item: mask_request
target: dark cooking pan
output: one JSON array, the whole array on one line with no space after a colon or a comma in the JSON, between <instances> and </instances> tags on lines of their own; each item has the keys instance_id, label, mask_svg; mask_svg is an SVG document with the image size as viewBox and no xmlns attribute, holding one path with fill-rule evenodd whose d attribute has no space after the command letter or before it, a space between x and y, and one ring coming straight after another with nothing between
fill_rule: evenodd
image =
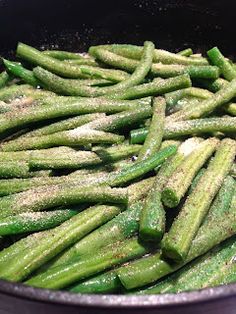
<instances>
[{"instance_id":1,"label":"dark cooking pan","mask_svg":"<svg viewBox=\"0 0 236 314\"><path fill-rule=\"evenodd\" d=\"M0 0L0 54L6 56L13 54L18 40L37 47L46 48L53 47L67 50L84 51L88 46L109 42L142 44L145 39L154 41L156 46L174 51L190 46L198 50L203 50L217 44L227 56L233 56L236 52L236 42L234 38L233 27L236 17L236 0L140 0L134 1L84 0ZM175 295L149 296L78 295L65 292L56 292L28 287L21 284L17 284L0 281L0 314L13 313L21 314L64 313L111 313L115 314L122 313L182 313L215 313L236 313L236 285L225 286L193 292Z\"/></svg>"}]
</instances>

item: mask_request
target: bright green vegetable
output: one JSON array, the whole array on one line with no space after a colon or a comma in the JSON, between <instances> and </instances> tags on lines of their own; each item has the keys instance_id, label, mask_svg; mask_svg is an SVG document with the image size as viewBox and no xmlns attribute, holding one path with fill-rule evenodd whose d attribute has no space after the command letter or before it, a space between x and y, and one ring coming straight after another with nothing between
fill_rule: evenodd
<instances>
[{"instance_id":1,"label":"bright green vegetable","mask_svg":"<svg viewBox=\"0 0 236 314\"><path fill-rule=\"evenodd\" d=\"M108 245L113 244L119 241L122 241L134 235L138 230L139 222L139 218L140 214L143 204L142 202L137 202L132 205L125 211L121 213L111 220L85 237L81 240L76 243L70 248L64 252L58 257L50 263L50 268L75 260L84 259L84 256L91 255L91 252L95 253L100 251L100 249Z\"/></svg>"},{"instance_id":2,"label":"bright green vegetable","mask_svg":"<svg viewBox=\"0 0 236 314\"><path fill-rule=\"evenodd\" d=\"M13 281L20 281L27 277L32 272L51 259L59 253L74 243L99 226L108 221L118 214L123 209L119 207L115 206L96 205L76 215L61 225L44 233L45 237L36 242L36 245L29 250L24 250L18 253L17 258L11 259L10 258L8 267L0 270L0 277Z\"/></svg>"},{"instance_id":3,"label":"bright green vegetable","mask_svg":"<svg viewBox=\"0 0 236 314\"><path fill-rule=\"evenodd\" d=\"M14 151L32 149L41 149L53 147L58 146L80 146L93 143L94 144L101 143L105 144L109 144L120 143L124 141L124 136L119 135L112 133L94 130L87 128L79 127L74 129L66 131L58 132L52 134L34 137L24 137L13 140L2 144L0 148L4 151Z\"/></svg>"},{"instance_id":4,"label":"bright green vegetable","mask_svg":"<svg viewBox=\"0 0 236 314\"><path fill-rule=\"evenodd\" d=\"M180 75L175 77L160 81L154 81L150 83L140 84L142 85L132 87L125 90L116 95L115 96L116 99L133 99L145 97L150 96L155 96L162 95L169 92L180 89L190 87L191 85L191 81L189 75L185 74L184 75Z\"/></svg>"},{"instance_id":5,"label":"bright green vegetable","mask_svg":"<svg viewBox=\"0 0 236 314\"><path fill-rule=\"evenodd\" d=\"M59 50L45 50L41 52L46 55L57 59L60 60L64 61L65 60L85 60L83 59L93 60L92 57L78 53L71 52Z\"/></svg>"},{"instance_id":6,"label":"bright green vegetable","mask_svg":"<svg viewBox=\"0 0 236 314\"><path fill-rule=\"evenodd\" d=\"M149 284L175 271L183 266L183 263L179 264L174 264L162 259L159 253L157 253L133 262L126 266L120 268L117 272L119 278L126 289L131 289ZM209 220L209 223L203 224L193 242L187 258L185 262L186 263L207 252L215 246L236 233L235 196L228 213L227 207L224 215L215 216L215 219ZM158 282L157 284L140 292L149 294L158 293L160 292L160 285Z\"/></svg>"},{"instance_id":7,"label":"bright green vegetable","mask_svg":"<svg viewBox=\"0 0 236 314\"><path fill-rule=\"evenodd\" d=\"M172 156L176 152L177 148L173 145L163 149L157 153L153 155L142 161L137 162L130 166L128 166L122 169L115 174L112 174L109 179L108 184L111 186L119 186L124 184L139 177L148 172L152 170L164 162L168 157Z\"/></svg>"},{"instance_id":8,"label":"bright green vegetable","mask_svg":"<svg viewBox=\"0 0 236 314\"><path fill-rule=\"evenodd\" d=\"M26 83L35 87L39 86L39 82L38 81L35 77L32 71L29 70L25 68L20 64L16 62L11 61L4 59L3 60L4 64L9 72L14 75L14 76L19 77Z\"/></svg>"},{"instance_id":9,"label":"bright green vegetable","mask_svg":"<svg viewBox=\"0 0 236 314\"><path fill-rule=\"evenodd\" d=\"M199 146L189 155L186 158L176 169L169 178L168 181L163 189L162 194L162 200L165 205L170 208L175 207L179 204L182 198L188 190L193 180L197 173L216 150L219 143L218 139L214 138L210 138L199 144Z\"/></svg>"},{"instance_id":10,"label":"bright green vegetable","mask_svg":"<svg viewBox=\"0 0 236 314\"><path fill-rule=\"evenodd\" d=\"M233 134L236 130L235 131L236 119L233 117L228 117L224 118L213 118L197 119L182 121L173 122L169 121L165 124L164 132L163 136L165 139L172 138L178 138L182 136L199 134L197 135L206 134L211 134L215 132L219 132ZM148 128L139 128L141 129L132 130L130 133L130 143L133 144L143 143L148 133Z\"/></svg>"},{"instance_id":11,"label":"bright green vegetable","mask_svg":"<svg viewBox=\"0 0 236 314\"><path fill-rule=\"evenodd\" d=\"M188 57L192 55L193 53L192 49L191 48L187 48L183 50L178 52L177 54L179 55Z\"/></svg>"},{"instance_id":12,"label":"bright green vegetable","mask_svg":"<svg viewBox=\"0 0 236 314\"><path fill-rule=\"evenodd\" d=\"M23 192L6 196L0 199L0 206L1 210L0 215L1 219L15 214L19 214L25 212L41 211L50 208L58 206L64 206L82 203L101 202L120 203L127 204L128 200L127 189L112 189L106 186L86 188L86 186L77 186L74 184L65 184L63 185L59 185L44 187L40 187Z\"/></svg>"},{"instance_id":13,"label":"bright green vegetable","mask_svg":"<svg viewBox=\"0 0 236 314\"><path fill-rule=\"evenodd\" d=\"M162 165L149 192L142 210L140 221L139 235L143 240L150 241L160 241L164 233L165 229L165 211L162 204L161 199L161 193L165 185L169 178L175 170L182 162L186 156L190 154L192 150L195 150L201 140L197 138L192 138L185 141L178 149L175 155L165 161Z\"/></svg>"},{"instance_id":14,"label":"bright green vegetable","mask_svg":"<svg viewBox=\"0 0 236 314\"><path fill-rule=\"evenodd\" d=\"M166 94L165 97L167 105L171 107L176 105L178 101L185 97L196 97L202 99L206 99L210 97L212 97L213 94L210 92L206 90L194 87L190 87L188 88L179 90L169 93Z\"/></svg>"},{"instance_id":15,"label":"bright green vegetable","mask_svg":"<svg viewBox=\"0 0 236 314\"><path fill-rule=\"evenodd\" d=\"M29 279L26 283L33 286L54 289L62 288L72 284L77 281L88 277L94 274L98 273L118 264L123 263L130 260L140 256L146 253L146 249L135 239L129 239L105 249L99 254L95 256L92 256L83 261L77 261L56 267L44 273Z\"/></svg>"},{"instance_id":16,"label":"bright green vegetable","mask_svg":"<svg viewBox=\"0 0 236 314\"><path fill-rule=\"evenodd\" d=\"M159 49L155 49L154 54L153 62L160 62L164 64L172 64L195 65L197 66L202 65L207 65L208 61L204 58L197 59L197 60L186 57L176 54L163 50ZM93 55L94 57L98 57L98 53L102 50L107 50L122 56L133 59L140 59L141 57L143 48L138 46L132 45L100 45L102 46L98 46L90 47L89 51L90 55Z\"/></svg>"},{"instance_id":17,"label":"bright green vegetable","mask_svg":"<svg viewBox=\"0 0 236 314\"><path fill-rule=\"evenodd\" d=\"M15 111L3 114L0 118L0 134L10 130L20 129L21 128L27 126L36 122L45 121L56 118L72 116L90 113L102 112L111 113L121 112L122 111L139 107L140 108L142 104L137 103L136 107L134 101L115 100L101 99L97 98L91 99L87 98L82 100L81 98L68 103L65 103L61 106L55 106L55 102L53 101L54 105L50 104L41 106L31 106L27 108L22 109L20 115ZM0 93L0 99L1 97L1 91Z\"/></svg>"},{"instance_id":18,"label":"bright green vegetable","mask_svg":"<svg viewBox=\"0 0 236 314\"><path fill-rule=\"evenodd\" d=\"M218 66L221 71L222 75L228 80L230 81L236 78L236 71L229 61L226 59L225 58L217 47L215 47L213 48L207 52L207 54L212 64Z\"/></svg>"},{"instance_id":19,"label":"bright green vegetable","mask_svg":"<svg viewBox=\"0 0 236 314\"><path fill-rule=\"evenodd\" d=\"M85 74L95 78L100 78L112 81L113 82L120 82L126 79L128 79L129 76L130 75L125 72L120 70L106 69L96 67L88 66L81 66L81 72Z\"/></svg>"},{"instance_id":20,"label":"bright green vegetable","mask_svg":"<svg viewBox=\"0 0 236 314\"><path fill-rule=\"evenodd\" d=\"M158 151L161 145L163 134L165 115L166 104L164 98L158 97L159 98L155 98L153 106L153 113L151 123L149 128L149 132L141 149L138 156L138 160L143 160L150 156L151 156Z\"/></svg>"},{"instance_id":21,"label":"bright green vegetable","mask_svg":"<svg viewBox=\"0 0 236 314\"><path fill-rule=\"evenodd\" d=\"M129 87L134 86L142 82L145 77L148 73L152 64L153 53L154 49L154 45L150 42L145 42L143 55L140 62L131 76L130 76L116 85L100 88L83 86L75 80L67 80L59 77L42 68L38 67L33 70L35 76L45 85L51 90L60 93L67 95L76 95L90 97L95 97L110 94L112 95L120 92Z\"/></svg>"},{"instance_id":22,"label":"bright green vegetable","mask_svg":"<svg viewBox=\"0 0 236 314\"><path fill-rule=\"evenodd\" d=\"M73 216L78 213L76 210L57 210L53 211L36 213L25 213L13 216L8 217L0 221L0 235L12 235L21 233L38 231L42 230L46 230L55 227L60 224L69 219Z\"/></svg>"},{"instance_id":23,"label":"bright green vegetable","mask_svg":"<svg viewBox=\"0 0 236 314\"><path fill-rule=\"evenodd\" d=\"M7 83L10 77L9 76L7 72L5 71L4 71L0 73L0 88L3 88Z\"/></svg>"},{"instance_id":24,"label":"bright green vegetable","mask_svg":"<svg viewBox=\"0 0 236 314\"><path fill-rule=\"evenodd\" d=\"M214 197L217 193L224 179L229 172L235 157L236 149L235 140L223 139L220 145L213 160L212 160L205 173L199 181L196 187L186 201L178 216L173 223L170 230L164 237L162 243L162 247L163 255L177 261L185 261L193 240L202 222L208 211Z\"/></svg>"},{"instance_id":25,"label":"bright green vegetable","mask_svg":"<svg viewBox=\"0 0 236 314\"><path fill-rule=\"evenodd\" d=\"M74 292L72 293L97 294L102 294L118 292L120 288L120 282L118 277L115 271L111 271L107 272L103 273L105 274L98 275L82 282L73 285L73 287L69 288L69 291Z\"/></svg>"},{"instance_id":26,"label":"bright green vegetable","mask_svg":"<svg viewBox=\"0 0 236 314\"><path fill-rule=\"evenodd\" d=\"M236 93L236 79L233 79L226 87L222 89L217 92L210 98L203 101L199 103L199 105L195 107L190 106L177 112L173 114L168 117L168 121L175 121L192 119L196 118L196 119L209 114L216 109L221 106L229 102L233 98L235 97Z\"/></svg>"}]
</instances>

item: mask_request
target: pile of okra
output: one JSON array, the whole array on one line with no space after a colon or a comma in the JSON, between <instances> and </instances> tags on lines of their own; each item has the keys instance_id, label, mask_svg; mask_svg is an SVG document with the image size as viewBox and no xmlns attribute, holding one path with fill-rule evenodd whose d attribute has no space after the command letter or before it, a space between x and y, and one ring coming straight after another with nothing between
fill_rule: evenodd
<instances>
[{"instance_id":1,"label":"pile of okra","mask_svg":"<svg viewBox=\"0 0 236 314\"><path fill-rule=\"evenodd\" d=\"M93 46L84 54L57 50L40 51L23 43L18 44L15 61L2 59L4 70L0 75L0 279L48 289L62 289L76 293L106 293L145 294L176 293L236 282L236 166L235 162L236 146L236 65L216 47L208 51L206 55L196 54L190 49L175 53L155 48L152 42L146 41L143 46L120 44Z\"/></svg>"}]
</instances>

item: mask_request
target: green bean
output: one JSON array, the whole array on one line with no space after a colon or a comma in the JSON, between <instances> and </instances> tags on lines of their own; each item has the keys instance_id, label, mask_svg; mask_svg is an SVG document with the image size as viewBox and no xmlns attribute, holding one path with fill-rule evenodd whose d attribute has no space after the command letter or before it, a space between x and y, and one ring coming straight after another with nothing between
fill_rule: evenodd
<instances>
[{"instance_id":1,"label":"green bean","mask_svg":"<svg viewBox=\"0 0 236 314\"><path fill-rule=\"evenodd\" d=\"M149 128L149 132L141 149L138 156L138 160L143 160L150 156L151 156L158 151L161 145L163 133L164 124L165 116L166 103L164 98L158 97L159 98L155 98L153 106L153 114L151 123Z\"/></svg>"},{"instance_id":2,"label":"green bean","mask_svg":"<svg viewBox=\"0 0 236 314\"><path fill-rule=\"evenodd\" d=\"M183 268L172 288L168 289L167 292L175 292L188 291L197 289L201 289L207 287L212 287L214 283L220 284L226 280L227 283L228 279L224 278L225 274L227 276L229 271L229 277L234 278L234 276L232 276L232 272L235 268L234 264L234 258L236 251L236 246L235 237L234 237L219 247L215 248L214 250L193 262L189 265Z\"/></svg>"},{"instance_id":3,"label":"green bean","mask_svg":"<svg viewBox=\"0 0 236 314\"><path fill-rule=\"evenodd\" d=\"M0 196L5 196L11 194L17 193L32 189L38 187L47 186L51 186L61 184L78 184L95 185L102 180L105 180L107 173L105 172L95 172L97 173L83 174L80 175L76 173L72 173L71 175L67 176L45 177L40 177L21 179L5 179L0 180Z\"/></svg>"},{"instance_id":4,"label":"green bean","mask_svg":"<svg viewBox=\"0 0 236 314\"><path fill-rule=\"evenodd\" d=\"M219 79L213 81L211 80L199 80L197 81L200 85L214 93L218 91L222 88L226 87L228 83L225 79L221 78L217 78Z\"/></svg>"},{"instance_id":5,"label":"green bean","mask_svg":"<svg viewBox=\"0 0 236 314\"><path fill-rule=\"evenodd\" d=\"M88 189L85 184L84 186L79 186L72 184L56 185L52 186L40 187L4 197L0 199L0 205L1 211L0 215L1 219L13 215L25 212L36 211L40 211L57 206L64 206L88 202L106 202L127 204L128 200L127 190L119 188L117 189L112 189L106 186L94 186Z\"/></svg>"},{"instance_id":6,"label":"green bean","mask_svg":"<svg viewBox=\"0 0 236 314\"><path fill-rule=\"evenodd\" d=\"M189 189L188 193L191 194L193 190L194 190L201 178L205 172L206 170L205 168L201 168L198 172L197 174L193 180Z\"/></svg>"},{"instance_id":7,"label":"green bean","mask_svg":"<svg viewBox=\"0 0 236 314\"><path fill-rule=\"evenodd\" d=\"M186 258L190 248L191 243L197 232L201 223L206 215L209 209L211 203L225 177L228 173L233 163L235 156L235 141L228 139L223 139L218 149L215 156L197 185L185 203L177 218L173 223L170 230L164 237L162 243L162 247L163 255L178 261L184 261Z\"/></svg>"},{"instance_id":8,"label":"green bean","mask_svg":"<svg viewBox=\"0 0 236 314\"><path fill-rule=\"evenodd\" d=\"M232 133L232 135L235 131L235 127L236 119L233 117L228 117L226 118L213 118L197 119L182 121L173 122L169 121L169 122L165 124L164 133L163 137L166 139L173 138L178 138L182 136L199 134L198 135L210 133L211 134L215 132ZM141 129L132 130L130 133L130 143L132 144L143 143L148 133L148 128L139 128Z\"/></svg>"},{"instance_id":9,"label":"green bean","mask_svg":"<svg viewBox=\"0 0 236 314\"><path fill-rule=\"evenodd\" d=\"M165 97L167 105L171 107L176 105L178 101L185 97L195 97L203 99L208 99L206 98L212 97L212 93L206 90L194 87L192 87L188 88L179 90L169 93L166 94Z\"/></svg>"},{"instance_id":10,"label":"green bean","mask_svg":"<svg viewBox=\"0 0 236 314\"><path fill-rule=\"evenodd\" d=\"M7 83L10 77L9 76L7 72L5 71L4 71L0 73L0 88L3 88Z\"/></svg>"},{"instance_id":11,"label":"green bean","mask_svg":"<svg viewBox=\"0 0 236 314\"><path fill-rule=\"evenodd\" d=\"M179 55L188 57L192 55L193 53L192 49L191 48L187 48L183 50L178 52L177 54Z\"/></svg>"},{"instance_id":12,"label":"green bean","mask_svg":"<svg viewBox=\"0 0 236 314\"><path fill-rule=\"evenodd\" d=\"M215 246L236 233L236 226L235 203L236 198L234 193L234 200L231 204L230 210L228 213L228 208L225 209L225 213L222 215L217 215L208 223L201 226L193 242L185 262L186 263L207 252ZM182 264L172 264L162 259L158 253L156 256L151 255L145 259L141 259L134 262L127 266L121 268L117 273L124 286L129 289L146 285L151 283L175 271L184 265ZM160 284L158 283L150 288L145 289L140 293L149 293L151 294L160 292ZM148 263L148 268L143 266Z\"/></svg>"},{"instance_id":13,"label":"green bean","mask_svg":"<svg viewBox=\"0 0 236 314\"><path fill-rule=\"evenodd\" d=\"M142 180L129 185L128 188L129 200L129 204L133 204L133 203L146 197L152 186L154 182L154 177L149 177L151 178L144 179Z\"/></svg>"},{"instance_id":14,"label":"green bean","mask_svg":"<svg viewBox=\"0 0 236 314\"><path fill-rule=\"evenodd\" d=\"M85 65L86 66L99 67L100 66L98 62L97 62L93 59L90 57L91 58L75 59L70 59L62 60L66 63L74 65L83 66Z\"/></svg>"},{"instance_id":15,"label":"green bean","mask_svg":"<svg viewBox=\"0 0 236 314\"><path fill-rule=\"evenodd\" d=\"M101 118L105 116L105 114L101 113L90 113L92 114L87 114L79 116L77 116L58 121L31 131L23 135L25 137L29 137L47 135L62 131L70 130L97 119Z\"/></svg>"},{"instance_id":16,"label":"green bean","mask_svg":"<svg viewBox=\"0 0 236 314\"><path fill-rule=\"evenodd\" d=\"M98 68L90 66L81 66L81 72L92 77L105 79L108 80L115 82L120 82L124 80L129 78L129 74L126 73L126 72L118 70L108 69Z\"/></svg>"},{"instance_id":17,"label":"green bean","mask_svg":"<svg viewBox=\"0 0 236 314\"><path fill-rule=\"evenodd\" d=\"M224 105L224 110L228 113L234 116L236 116L236 103L230 103L229 105L228 103L225 107Z\"/></svg>"},{"instance_id":18,"label":"green bean","mask_svg":"<svg viewBox=\"0 0 236 314\"><path fill-rule=\"evenodd\" d=\"M85 60L83 59L94 60L89 56L84 56L83 54L71 52L58 50L45 50L41 52L46 55L63 61L68 59L69 60Z\"/></svg>"},{"instance_id":19,"label":"green bean","mask_svg":"<svg viewBox=\"0 0 236 314\"><path fill-rule=\"evenodd\" d=\"M20 85L13 85L4 87L0 89L0 100L4 101L8 101L13 99L17 97L24 96L25 94L26 93L32 91L33 89L30 85L24 84Z\"/></svg>"},{"instance_id":20,"label":"green bean","mask_svg":"<svg viewBox=\"0 0 236 314\"><path fill-rule=\"evenodd\" d=\"M32 149L39 149L52 147L61 145L75 146L84 145L94 143L103 143L108 144L119 143L124 140L124 136L106 132L93 130L89 129L84 129L81 127L67 131L64 131L42 136L34 137L21 138L4 143L0 146L3 151L12 151Z\"/></svg>"},{"instance_id":21,"label":"green bean","mask_svg":"<svg viewBox=\"0 0 236 314\"><path fill-rule=\"evenodd\" d=\"M41 153L43 154L37 153L33 154L29 161L30 167L33 169L63 169L67 168L76 169L86 166L100 165L104 163L113 162L118 161L124 158L132 156L138 153L140 149L140 145L116 145L106 148L94 148L93 151L81 151L69 152L58 156L47 154Z\"/></svg>"},{"instance_id":22,"label":"green bean","mask_svg":"<svg viewBox=\"0 0 236 314\"><path fill-rule=\"evenodd\" d=\"M83 261L77 261L67 264L56 267L44 273L34 277L26 281L26 285L27 284L38 287L45 287L53 289L62 288L72 284L77 281L88 277L94 274L98 273L118 264L128 261L142 255L146 253L146 249L135 239L129 239L115 245L112 245L109 249L105 249L99 254L91 257Z\"/></svg>"},{"instance_id":23,"label":"green bean","mask_svg":"<svg viewBox=\"0 0 236 314\"><path fill-rule=\"evenodd\" d=\"M121 285L118 277L115 272L116 271L109 271L104 273L103 273L82 282L73 285L69 290L70 291L74 293L78 293L91 294L89 293L98 294L105 294L119 291Z\"/></svg>"},{"instance_id":24,"label":"green bean","mask_svg":"<svg viewBox=\"0 0 236 314\"><path fill-rule=\"evenodd\" d=\"M172 174L169 178L162 192L162 200L165 206L172 208L178 205L190 186L192 181L198 172L215 151L217 148L218 143L219 145L219 140L215 138L209 138L203 142L199 144L199 145L177 168Z\"/></svg>"},{"instance_id":25,"label":"green bean","mask_svg":"<svg viewBox=\"0 0 236 314\"><path fill-rule=\"evenodd\" d=\"M144 160L137 162L134 164L130 166L128 166L122 169L116 173L111 175L110 179L107 183L111 186L117 186L122 185L141 176L146 173L147 173L155 168L164 162L165 160L176 152L176 146L173 145L166 148L151 156Z\"/></svg>"},{"instance_id":26,"label":"green bean","mask_svg":"<svg viewBox=\"0 0 236 314\"><path fill-rule=\"evenodd\" d=\"M29 213L25 213L13 216L8 217L0 221L0 235L11 235L23 233L28 232L32 232L49 229L55 227L59 225L73 216L79 212L71 210L56 210L51 212Z\"/></svg>"},{"instance_id":27,"label":"green bean","mask_svg":"<svg viewBox=\"0 0 236 314\"><path fill-rule=\"evenodd\" d=\"M234 226L235 216L235 209L230 208L231 202L234 195L235 187L235 183L233 179L228 176L225 180L216 197L210 209L208 214L199 230L191 248L190 253L187 260L190 261L199 255L199 251L205 253L211 242L212 242L211 237L208 236L212 228L213 238L216 233L220 234L220 241L222 241L226 238L221 236L226 232L221 232L213 226L215 224L221 228L222 224L222 221L230 219L232 217L233 226ZM187 269L191 268L191 264L190 264L176 272L162 281L144 291L144 293L162 293L169 292L170 289L172 289L173 285L182 273ZM235 226L233 229L227 232L229 238L235 230ZM223 228L227 227L223 222ZM218 237L216 236L214 240L212 244Z\"/></svg>"},{"instance_id":28,"label":"green bean","mask_svg":"<svg viewBox=\"0 0 236 314\"><path fill-rule=\"evenodd\" d=\"M134 86L142 82L145 77L148 73L152 64L152 61L154 46L151 42L145 42L144 47L144 53L139 65L138 64L136 68L132 75L126 79L115 85L101 88L83 86L75 80L69 80L61 78L43 69L38 67L33 70L36 77L44 84L53 91L61 93L67 95L77 95L91 97L95 97L110 94L118 93L124 89L130 87Z\"/></svg>"},{"instance_id":29,"label":"green bean","mask_svg":"<svg viewBox=\"0 0 236 314\"><path fill-rule=\"evenodd\" d=\"M214 65L218 66L221 71L221 72L226 79L230 81L236 78L236 71L232 66L229 61L225 58L217 47L215 47L213 48L207 52L207 54L210 60Z\"/></svg>"},{"instance_id":30,"label":"green bean","mask_svg":"<svg viewBox=\"0 0 236 314\"><path fill-rule=\"evenodd\" d=\"M232 166L230 173L235 179L236 176L236 166L235 162Z\"/></svg>"},{"instance_id":31,"label":"green bean","mask_svg":"<svg viewBox=\"0 0 236 314\"><path fill-rule=\"evenodd\" d=\"M183 75L177 76L175 77L160 81L154 81L150 83L140 84L142 85L132 87L125 90L116 95L115 94L115 99L133 99L145 97L150 96L155 96L162 95L169 92L180 89L190 87L191 85L191 81L189 75L185 74Z\"/></svg>"},{"instance_id":32,"label":"green bean","mask_svg":"<svg viewBox=\"0 0 236 314\"><path fill-rule=\"evenodd\" d=\"M14 75L14 76L19 77L26 83L35 87L39 86L39 82L38 81L35 77L32 71L29 70L25 68L20 64L16 62L11 61L4 59L3 58L3 62L8 71L9 72Z\"/></svg>"},{"instance_id":33,"label":"green bean","mask_svg":"<svg viewBox=\"0 0 236 314\"><path fill-rule=\"evenodd\" d=\"M165 229L165 212L161 200L161 193L165 185L169 178L175 170L181 163L184 159L187 156L199 145L200 139L194 138L185 141L178 149L175 155L165 161L162 165L149 192L142 210L140 221L139 235L143 240L150 241L160 241L164 233Z\"/></svg>"},{"instance_id":34,"label":"green bean","mask_svg":"<svg viewBox=\"0 0 236 314\"><path fill-rule=\"evenodd\" d=\"M17 47L17 56L33 64L41 66L59 75L61 75L65 77L76 78L86 78L86 77L81 71L80 66L64 62L51 57L36 49L22 43L19 43Z\"/></svg>"},{"instance_id":35,"label":"green bean","mask_svg":"<svg viewBox=\"0 0 236 314\"><path fill-rule=\"evenodd\" d=\"M139 201L130 206L127 210L121 213L114 218L91 233L85 237L81 240L77 242L71 247L53 260L50 264L50 268L73 261L74 260L82 259L86 256L91 255L91 251L92 253L99 252L102 248L115 243L119 241L122 241L134 235L138 230L140 213L143 205L142 202Z\"/></svg>"},{"instance_id":36,"label":"green bean","mask_svg":"<svg viewBox=\"0 0 236 314\"><path fill-rule=\"evenodd\" d=\"M13 177L20 178L29 177L30 175L30 171L28 163L24 162L20 162L9 161L5 162L0 162L0 178L15 178Z\"/></svg>"},{"instance_id":37,"label":"green bean","mask_svg":"<svg viewBox=\"0 0 236 314\"><path fill-rule=\"evenodd\" d=\"M138 103L135 106L134 101L125 101L102 99L88 99L79 99L68 104L64 103L63 106L57 106L48 104L43 106L31 106L27 108L22 109L20 113L16 111L11 112L1 115L0 120L0 133L21 128L39 121L46 121L54 118L65 117L89 113L104 112L109 113L113 113L120 112L125 110L137 108L143 106Z\"/></svg>"},{"instance_id":38,"label":"green bean","mask_svg":"<svg viewBox=\"0 0 236 314\"><path fill-rule=\"evenodd\" d=\"M231 202L234 195L236 186L235 181L231 176L227 176L224 181L208 213L208 214L204 220L203 225L205 225L209 224L209 221L226 213L230 207Z\"/></svg>"},{"instance_id":39,"label":"green bean","mask_svg":"<svg viewBox=\"0 0 236 314\"><path fill-rule=\"evenodd\" d=\"M189 74L191 78L208 78L217 79L219 76L219 70L217 67L209 66L203 65L205 66L199 66L189 65L189 66L177 64L170 64L154 63L151 68L151 74L155 76L159 76L165 78L180 75L185 73ZM138 61L121 56L110 51L99 48L94 50L92 50L93 54L100 60L105 63L111 66L117 67L121 69L129 72L133 72L138 64Z\"/></svg>"},{"instance_id":40,"label":"green bean","mask_svg":"<svg viewBox=\"0 0 236 314\"><path fill-rule=\"evenodd\" d=\"M103 117L99 119L93 121L85 125L84 126L92 129L111 132L126 128L131 127L131 126L141 122L145 119L151 117L153 109L149 106L144 106L141 108L139 108L131 110L126 110L126 111L111 115Z\"/></svg>"},{"instance_id":41,"label":"green bean","mask_svg":"<svg viewBox=\"0 0 236 314\"><path fill-rule=\"evenodd\" d=\"M199 118L206 115L210 113L219 107L225 104L231 100L236 94L236 79L233 79L226 87L220 90L214 94L211 98L204 100L196 107L194 106L195 107L190 106L173 114L168 117L168 122L169 120L173 121L186 120L190 119Z\"/></svg>"},{"instance_id":42,"label":"green bean","mask_svg":"<svg viewBox=\"0 0 236 314\"><path fill-rule=\"evenodd\" d=\"M172 64L195 65L207 65L208 61L204 58L197 59L193 59L183 56L159 49L155 49L154 54L153 62L160 62L164 64ZM122 56L133 59L140 59L141 57L143 48L138 46L130 45L103 45L99 46L90 47L89 52L91 56L97 57L97 51L103 49L103 50L108 49L108 51L110 51Z\"/></svg>"},{"instance_id":43,"label":"green bean","mask_svg":"<svg viewBox=\"0 0 236 314\"><path fill-rule=\"evenodd\" d=\"M0 277L13 281L19 281L24 279L35 270L58 254L59 253L74 243L99 226L108 221L118 214L123 209L119 207L115 206L96 205L74 216L59 226L51 230L47 231L47 235L41 239L36 244L30 251L23 250L17 255L17 259L10 259L8 267L0 270Z\"/></svg>"}]
</instances>

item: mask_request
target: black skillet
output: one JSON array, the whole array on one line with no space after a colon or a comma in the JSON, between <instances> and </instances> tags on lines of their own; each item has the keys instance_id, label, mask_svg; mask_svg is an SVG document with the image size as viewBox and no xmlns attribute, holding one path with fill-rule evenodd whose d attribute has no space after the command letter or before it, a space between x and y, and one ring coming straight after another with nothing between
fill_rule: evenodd
<instances>
[{"instance_id":1,"label":"black skillet","mask_svg":"<svg viewBox=\"0 0 236 314\"><path fill-rule=\"evenodd\" d=\"M39 0L0 0L0 54L6 56L13 56L17 41L21 41L40 48L48 48L53 47L66 50L77 51L84 51L91 45L106 43L130 43L141 44L148 39L154 41L157 47L168 49L172 51L183 49L190 46L197 51L205 50L217 44L227 56L236 55L236 41L234 37L234 25L236 18L236 0L139 0L135 1L123 0ZM156 313L160 314L167 313L184 314L189 313L236 314L236 284L175 295L149 296L81 295L37 289L18 284L0 281L0 314L12 313L17 314L66 314L77 313L90 314L111 313L115 314L128 313Z\"/></svg>"}]
</instances>

